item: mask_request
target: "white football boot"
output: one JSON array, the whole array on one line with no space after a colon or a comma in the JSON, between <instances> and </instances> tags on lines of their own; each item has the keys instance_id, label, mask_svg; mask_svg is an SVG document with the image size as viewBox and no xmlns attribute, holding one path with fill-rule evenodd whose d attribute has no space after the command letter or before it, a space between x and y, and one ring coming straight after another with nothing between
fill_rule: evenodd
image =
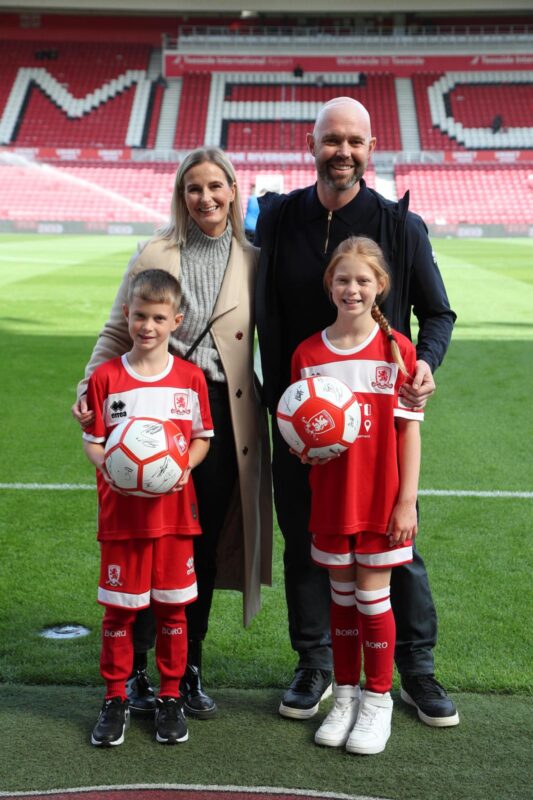
<instances>
[{"instance_id":1,"label":"white football boot","mask_svg":"<svg viewBox=\"0 0 533 800\"><path fill-rule=\"evenodd\" d=\"M384 750L391 733L391 722L393 706L393 702L389 692L381 694L363 690L361 694L361 698L357 720L346 742L346 750L351 753L366 755L379 753Z\"/></svg>"},{"instance_id":2,"label":"white football boot","mask_svg":"<svg viewBox=\"0 0 533 800\"><path fill-rule=\"evenodd\" d=\"M334 705L315 734L315 743L323 746L338 747L345 744L357 718L361 695L361 691L359 686L344 685L338 686L334 684L333 691Z\"/></svg>"}]
</instances>

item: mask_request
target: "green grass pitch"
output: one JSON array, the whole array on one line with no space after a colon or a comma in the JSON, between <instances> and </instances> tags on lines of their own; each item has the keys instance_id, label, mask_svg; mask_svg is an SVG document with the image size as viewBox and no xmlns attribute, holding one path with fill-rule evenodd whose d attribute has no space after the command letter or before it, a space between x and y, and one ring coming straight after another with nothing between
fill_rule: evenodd
<instances>
[{"instance_id":1,"label":"green grass pitch","mask_svg":"<svg viewBox=\"0 0 533 800\"><path fill-rule=\"evenodd\" d=\"M522 703L530 703L533 686L530 577L532 569L531 524L533 505L533 416L530 409L533 392L533 240L433 240L458 323L446 361L436 374L437 392L428 405L423 432L422 489L460 492L464 494L421 495L421 525L418 545L426 561L439 616L439 643L436 651L437 675L449 690L464 694L464 706L478 718L474 732L462 723L455 734L481 743L483 725L492 719L486 704L491 695L515 695L502 700L501 712L530 727L531 714L521 713ZM9 489L14 484L94 484L93 472L82 453L79 430L69 414L76 387L136 241L134 237L0 236L2 452L0 463L0 549L0 681L9 686L35 686L34 692L76 692L83 686L95 703L87 712L90 721L97 710L101 684L98 669L100 608L95 601L98 570L94 490ZM241 599L236 592L217 592L205 652L205 671L209 686L226 693L231 708L235 690L264 690L275 698L292 674L295 659L288 643L281 563L282 545L276 534L274 586L263 590L263 610L246 632L241 627ZM498 778L489 764L469 784L469 797L524 797L519 778L514 790L486 794ZM91 630L90 636L66 642L47 641L38 635L43 627L60 622L79 622ZM434 732L401 715L399 725L411 748L432 748L438 740ZM413 798L433 796L412 775L410 791L396 781L375 784L383 796ZM309 742L314 721L307 727L289 726L291 745ZM446 737L447 757L460 760L467 740ZM336 753L318 751L334 771ZM438 795L444 798L463 797L457 786ZM343 791L342 780L321 787ZM410 759L409 749L400 750L401 758ZM520 749L521 743L508 741L507 746ZM261 694L252 701L262 709ZM265 779L258 767L256 783Z\"/></svg>"}]
</instances>

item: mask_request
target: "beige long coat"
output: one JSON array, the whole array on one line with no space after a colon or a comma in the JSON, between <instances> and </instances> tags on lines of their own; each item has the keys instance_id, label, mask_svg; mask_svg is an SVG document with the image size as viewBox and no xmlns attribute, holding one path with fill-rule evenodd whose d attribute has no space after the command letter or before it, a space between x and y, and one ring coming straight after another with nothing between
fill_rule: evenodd
<instances>
[{"instance_id":1,"label":"beige long coat","mask_svg":"<svg viewBox=\"0 0 533 800\"><path fill-rule=\"evenodd\" d=\"M271 583L272 543L272 499L269 438L265 411L261 406L254 378L253 363L254 333L254 285L258 254L257 249L247 244L243 245L233 236L228 263L214 311L211 332L227 378L232 422L235 439L239 478L219 542L216 587L243 591L243 621L246 626L260 609L260 585ZM122 307L126 301L128 284L132 275L149 268L166 269L179 280L180 270L180 249L164 240L155 238L142 245L131 260L117 294L109 318L100 334L85 372L85 379L78 385L78 397L85 393L88 378L100 363L123 354L132 347Z\"/></svg>"}]
</instances>

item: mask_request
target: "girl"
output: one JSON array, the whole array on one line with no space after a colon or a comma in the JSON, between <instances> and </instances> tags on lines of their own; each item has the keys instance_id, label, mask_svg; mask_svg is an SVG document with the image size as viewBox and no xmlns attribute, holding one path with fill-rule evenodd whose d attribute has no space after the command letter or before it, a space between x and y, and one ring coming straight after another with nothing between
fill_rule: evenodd
<instances>
[{"instance_id":1,"label":"girl","mask_svg":"<svg viewBox=\"0 0 533 800\"><path fill-rule=\"evenodd\" d=\"M392 708L391 689L395 640L395 624L389 597L391 568L412 560L412 540L417 531L416 505L420 457L419 423L424 415L403 406L397 389L415 372L415 348L407 338L393 331L378 306L390 289L390 277L380 247L366 237L350 237L337 247L325 272L324 285L338 311L335 323L301 343L292 357L292 380L319 374L340 378L357 394L361 409L361 431L356 441L345 453L332 459L301 459L313 465L310 475L312 495L310 525L313 561L329 570L332 600L330 616L335 679L333 708L315 735L316 743L332 747L345 745L349 753L370 754L382 752L390 735ZM360 691L361 651L364 657L365 689Z\"/></svg>"}]
</instances>

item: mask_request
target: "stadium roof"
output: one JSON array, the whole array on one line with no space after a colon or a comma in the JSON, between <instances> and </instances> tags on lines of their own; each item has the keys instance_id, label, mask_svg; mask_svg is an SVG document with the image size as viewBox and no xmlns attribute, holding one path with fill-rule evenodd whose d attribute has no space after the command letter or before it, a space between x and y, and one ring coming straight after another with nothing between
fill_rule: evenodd
<instances>
[{"instance_id":1,"label":"stadium roof","mask_svg":"<svg viewBox=\"0 0 533 800\"><path fill-rule=\"evenodd\" d=\"M464 0L391 0L328 0L327 13L385 12L389 13L418 12L427 14L459 11L464 13L487 12L509 13L515 11L531 11L531 0L510 0L504 4L503 10L501 0L470 0L466 5ZM266 13L287 13L287 0L150 0L150 14L167 13L171 14L209 12L240 14L243 10ZM43 3L38 0L17 0L16 4L12 2L0 0L0 9L14 11L34 10L43 13L50 11L66 11L89 12L93 11L146 13L146 0L53 0ZM297 0L292 4L293 14L324 14L324 0Z\"/></svg>"}]
</instances>

